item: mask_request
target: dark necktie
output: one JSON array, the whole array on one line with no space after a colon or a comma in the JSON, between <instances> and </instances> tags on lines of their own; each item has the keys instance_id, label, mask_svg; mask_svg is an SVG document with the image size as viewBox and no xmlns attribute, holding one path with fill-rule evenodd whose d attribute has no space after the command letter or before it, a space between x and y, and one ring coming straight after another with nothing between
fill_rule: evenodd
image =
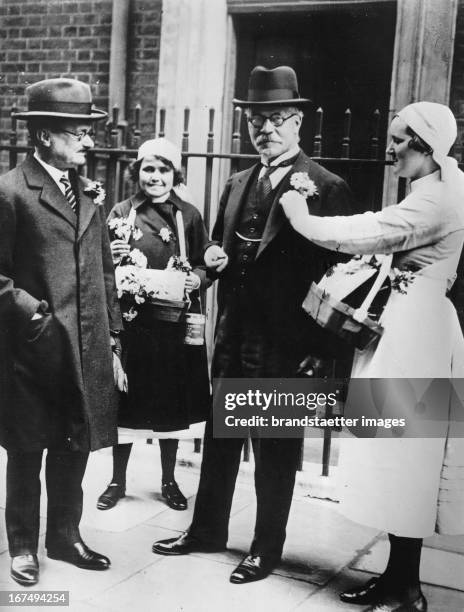
<instances>
[{"instance_id":1,"label":"dark necktie","mask_svg":"<svg viewBox=\"0 0 464 612\"><path fill-rule=\"evenodd\" d=\"M270 175L278 168L292 166L295 162L296 156L289 159L283 161L276 165L272 166L264 166L266 169L262 176L258 179L257 186L257 194L259 201L265 201L271 193L273 189L270 179Z\"/></svg>"},{"instance_id":2,"label":"dark necktie","mask_svg":"<svg viewBox=\"0 0 464 612\"><path fill-rule=\"evenodd\" d=\"M66 176L62 176L60 179L60 183L62 183L65 189L65 193L64 194L67 199L69 204L74 212L76 213L77 205L77 199L70 182Z\"/></svg>"}]
</instances>

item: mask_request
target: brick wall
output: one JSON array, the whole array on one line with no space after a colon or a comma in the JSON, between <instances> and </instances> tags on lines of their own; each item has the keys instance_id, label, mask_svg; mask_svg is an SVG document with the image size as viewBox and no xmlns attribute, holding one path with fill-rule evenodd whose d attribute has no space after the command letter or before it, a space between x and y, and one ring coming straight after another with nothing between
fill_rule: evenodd
<instances>
[{"instance_id":1,"label":"brick wall","mask_svg":"<svg viewBox=\"0 0 464 612\"><path fill-rule=\"evenodd\" d=\"M2 40L0 44L0 140L5 143L10 129L9 111L13 103L25 109L24 89L27 84L46 78L61 76L76 77L90 84L96 105L104 109L108 109L108 91L112 4L111 0L0 0L0 20L2 24ZM130 4L128 59L127 108L133 108L137 102L141 102L143 136L153 135L158 74L158 63L162 0L132 0ZM20 141L25 141L24 131L20 131ZM133 120L133 112L128 112L129 120Z\"/></svg>"}]
</instances>

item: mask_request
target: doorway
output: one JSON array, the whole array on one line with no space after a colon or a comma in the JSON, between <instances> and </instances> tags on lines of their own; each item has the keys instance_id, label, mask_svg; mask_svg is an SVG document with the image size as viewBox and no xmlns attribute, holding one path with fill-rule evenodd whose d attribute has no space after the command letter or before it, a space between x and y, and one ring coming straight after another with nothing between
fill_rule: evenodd
<instances>
[{"instance_id":1,"label":"doorway","mask_svg":"<svg viewBox=\"0 0 464 612\"><path fill-rule=\"evenodd\" d=\"M350 158L368 158L373 126L373 113L378 108L380 112L379 137L379 157L384 157L386 131L387 127L396 21L396 1L371 4L356 4L344 6L326 4L299 11L250 13L234 15L237 46L235 97L246 100L249 73L256 64L271 68L284 64L292 66L298 75L300 95L311 99L313 103L306 112L301 133L301 146L309 156L313 154L316 109L320 107L324 110L322 157L341 157L345 110L349 108L352 113ZM372 169L351 164L331 162L329 168L345 178L353 189L358 202L358 210L381 207L383 167ZM245 122L242 122L242 152L253 152Z\"/></svg>"}]
</instances>

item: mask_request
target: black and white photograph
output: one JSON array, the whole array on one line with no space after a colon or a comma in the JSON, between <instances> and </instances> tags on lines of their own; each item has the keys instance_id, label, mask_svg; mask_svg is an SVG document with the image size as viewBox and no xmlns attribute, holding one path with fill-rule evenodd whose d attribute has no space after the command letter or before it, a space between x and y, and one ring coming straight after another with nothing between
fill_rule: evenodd
<instances>
[{"instance_id":1,"label":"black and white photograph","mask_svg":"<svg viewBox=\"0 0 464 612\"><path fill-rule=\"evenodd\" d=\"M464 0L0 0L0 609L63 607L73 612L344 612L463 612L464 597Z\"/></svg>"}]
</instances>

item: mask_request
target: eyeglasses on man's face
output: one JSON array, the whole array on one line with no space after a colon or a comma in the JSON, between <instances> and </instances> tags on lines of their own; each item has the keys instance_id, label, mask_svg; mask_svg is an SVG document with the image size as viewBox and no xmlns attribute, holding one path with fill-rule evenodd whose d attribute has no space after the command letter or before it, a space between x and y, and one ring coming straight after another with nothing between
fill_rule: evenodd
<instances>
[{"instance_id":1,"label":"eyeglasses on man's face","mask_svg":"<svg viewBox=\"0 0 464 612\"><path fill-rule=\"evenodd\" d=\"M261 129L268 120L274 127L278 127L282 126L285 121L292 117L298 113L294 113L286 115L279 113L274 113L268 116L260 114L254 114L247 116L247 120L253 127L257 129Z\"/></svg>"},{"instance_id":2,"label":"eyeglasses on man's face","mask_svg":"<svg viewBox=\"0 0 464 612\"><path fill-rule=\"evenodd\" d=\"M78 141L82 141L84 138L89 137L90 139L94 139L95 135L95 134L94 130L90 129L85 129L77 132L65 129L62 129L61 132L66 133L70 135Z\"/></svg>"}]
</instances>

